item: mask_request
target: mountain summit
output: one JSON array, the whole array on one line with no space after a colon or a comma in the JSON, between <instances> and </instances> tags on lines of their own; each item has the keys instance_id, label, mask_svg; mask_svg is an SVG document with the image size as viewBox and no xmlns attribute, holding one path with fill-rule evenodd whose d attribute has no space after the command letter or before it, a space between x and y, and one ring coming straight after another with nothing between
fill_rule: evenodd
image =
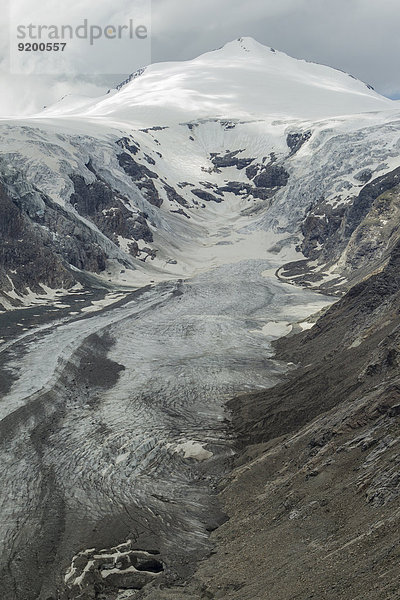
<instances>
[{"instance_id":1,"label":"mountain summit","mask_svg":"<svg viewBox=\"0 0 400 600\"><path fill-rule=\"evenodd\" d=\"M220 49L206 53L193 60L182 62L167 62L150 65L119 90L100 98L79 100L72 97L66 98L44 112L48 116L67 116L101 117L144 126L158 124L171 124L198 118L262 119L275 118L318 119L342 115L389 109L394 107L394 102L376 93L371 87L347 74L329 67L293 58L246 37L228 43Z\"/></svg>"}]
</instances>

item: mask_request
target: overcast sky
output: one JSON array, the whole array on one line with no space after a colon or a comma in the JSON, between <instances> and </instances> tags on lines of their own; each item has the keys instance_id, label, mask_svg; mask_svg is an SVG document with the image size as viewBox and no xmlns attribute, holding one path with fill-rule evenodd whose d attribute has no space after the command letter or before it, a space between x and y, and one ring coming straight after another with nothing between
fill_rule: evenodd
<instances>
[{"instance_id":1,"label":"overcast sky","mask_svg":"<svg viewBox=\"0 0 400 600\"><path fill-rule=\"evenodd\" d=\"M400 0L153 0L151 25L152 61L186 60L218 47L231 40L243 36L252 36L260 42L299 58L304 58L329 65L346 71L373 85L378 92L391 97L400 98ZM112 46L118 63L122 65L121 73L112 73L105 76L83 76L76 56L67 57L69 75L62 69L58 75L46 75L34 74L27 76L11 74L8 60L10 43L16 43L8 38L9 22L2 11L0 54L0 115L27 114L53 102L67 93L99 95L118 82L125 73L136 70L143 59L133 50L131 60L126 46ZM95 22L101 22L105 14L110 22L121 23L131 15L135 0L81 0L73 6L79 6L83 17ZM71 21L71 9L64 0L58 6L58 11L65 24ZM25 0L10 0L14 7L20 5L23 13ZM103 44L99 52L99 62L107 46ZM53 4L59 0L42 0L42 6L47 2Z\"/></svg>"}]
</instances>

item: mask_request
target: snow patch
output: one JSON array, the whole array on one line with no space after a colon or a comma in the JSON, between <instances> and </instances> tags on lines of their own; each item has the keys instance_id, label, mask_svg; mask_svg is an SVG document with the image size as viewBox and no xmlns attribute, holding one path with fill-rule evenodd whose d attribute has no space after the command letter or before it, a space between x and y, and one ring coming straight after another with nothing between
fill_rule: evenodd
<instances>
[{"instance_id":1,"label":"snow patch","mask_svg":"<svg viewBox=\"0 0 400 600\"><path fill-rule=\"evenodd\" d=\"M183 453L184 458L193 459L199 461L199 462L207 460L213 456L213 452L207 451L204 447L204 443L197 442L192 440L187 440L189 441L184 441L176 445L173 452L179 453Z\"/></svg>"}]
</instances>

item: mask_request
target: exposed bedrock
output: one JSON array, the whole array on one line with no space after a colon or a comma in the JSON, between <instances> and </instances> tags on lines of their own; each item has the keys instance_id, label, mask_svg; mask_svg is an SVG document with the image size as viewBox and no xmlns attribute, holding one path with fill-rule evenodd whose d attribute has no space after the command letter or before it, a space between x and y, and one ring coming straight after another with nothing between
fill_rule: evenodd
<instances>
[{"instance_id":1,"label":"exposed bedrock","mask_svg":"<svg viewBox=\"0 0 400 600\"><path fill-rule=\"evenodd\" d=\"M128 175L129 175L136 185L141 191L145 199L151 204L157 207L161 206L163 201L158 192L153 180L159 178L158 174L150 170L149 168L135 160L130 152L126 151L118 155L118 160L119 164Z\"/></svg>"},{"instance_id":2,"label":"exposed bedrock","mask_svg":"<svg viewBox=\"0 0 400 600\"><path fill-rule=\"evenodd\" d=\"M90 229L85 227L64 210L59 207L56 208L50 199L37 193L16 198L12 198L7 192L3 183L0 187L0 208L2 216L0 224L1 233L0 272L1 287L6 293L15 291L20 294L26 293L28 288L36 293L42 291L41 283L54 288L60 287L69 288L76 282L76 278L69 265L95 272L103 270L105 266L105 253L97 242L96 237ZM18 301L11 298L10 302L18 305Z\"/></svg>"},{"instance_id":3,"label":"exposed bedrock","mask_svg":"<svg viewBox=\"0 0 400 600\"><path fill-rule=\"evenodd\" d=\"M296 132L287 134L286 142L291 151L290 156L294 155L312 136L312 131L307 131L305 132Z\"/></svg>"},{"instance_id":4,"label":"exposed bedrock","mask_svg":"<svg viewBox=\"0 0 400 600\"><path fill-rule=\"evenodd\" d=\"M243 150L238 150L230 152L228 151L223 154L211 153L211 161L215 167L217 171L223 168L231 167L235 167L239 170L243 169L250 165L255 159L253 158L241 158L237 156Z\"/></svg>"},{"instance_id":5,"label":"exposed bedrock","mask_svg":"<svg viewBox=\"0 0 400 600\"><path fill-rule=\"evenodd\" d=\"M135 214L124 205L123 199L116 194L105 182L100 179L91 184L87 184L81 175L70 175L74 185L74 191L70 198L70 202L81 215L90 218L93 223L112 241L118 245L118 236L135 241L142 240L146 242L153 242L153 236L144 216L140 214Z\"/></svg>"},{"instance_id":6,"label":"exposed bedrock","mask_svg":"<svg viewBox=\"0 0 400 600\"><path fill-rule=\"evenodd\" d=\"M299 248L309 260L285 265L279 275L298 284L316 286L326 292L341 292L350 288L352 284L361 280L375 270L382 268L399 239L399 193L400 167L363 186L357 197L352 198L352 202L335 205L327 202L323 199L310 210L301 225L303 239ZM324 279L330 268L334 269L335 276Z\"/></svg>"}]
</instances>

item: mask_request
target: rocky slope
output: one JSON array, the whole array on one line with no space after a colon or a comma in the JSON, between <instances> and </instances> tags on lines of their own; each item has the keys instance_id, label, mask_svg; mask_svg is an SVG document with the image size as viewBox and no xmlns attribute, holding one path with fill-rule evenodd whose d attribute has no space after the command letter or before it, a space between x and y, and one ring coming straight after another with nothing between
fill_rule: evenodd
<instances>
[{"instance_id":1,"label":"rocky slope","mask_svg":"<svg viewBox=\"0 0 400 600\"><path fill-rule=\"evenodd\" d=\"M315 205L309 212L302 223L301 229L303 236L301 247L303 254L309 259L285 265L279 274L284 280L325 290L332 290L332 286L344 290L380 268L389 258L392 250L399 240L398 231L398 203L400 172L398 167L384 175L377 177L362 187L361 191L350 202L335 207L323 200Z\"/></svg>"},{"instance_id":2,"label":"rocky slope","mask_svg":"<svg viewBox=\"0 0 400 600\"><path fill-rule=\"evenodd\" d=\"M392 599L400 597L399 556L398 544L400 481L400 335L398 317L400 306L400 246L398 240L386 257L385 266L356 285L306 332L279 340L275 345L279 358L296 362L299 366L284 382L266 392L236 398L230 402L233 426L241 449L233 472L227 481L221 496L230 519L216 534L217 551L212 560L201 567L198 575L209 598L273 599L288 598ZM399 198L398 191L391 193L390 200L394 202Z\"/></svg>"}]
</instances>

